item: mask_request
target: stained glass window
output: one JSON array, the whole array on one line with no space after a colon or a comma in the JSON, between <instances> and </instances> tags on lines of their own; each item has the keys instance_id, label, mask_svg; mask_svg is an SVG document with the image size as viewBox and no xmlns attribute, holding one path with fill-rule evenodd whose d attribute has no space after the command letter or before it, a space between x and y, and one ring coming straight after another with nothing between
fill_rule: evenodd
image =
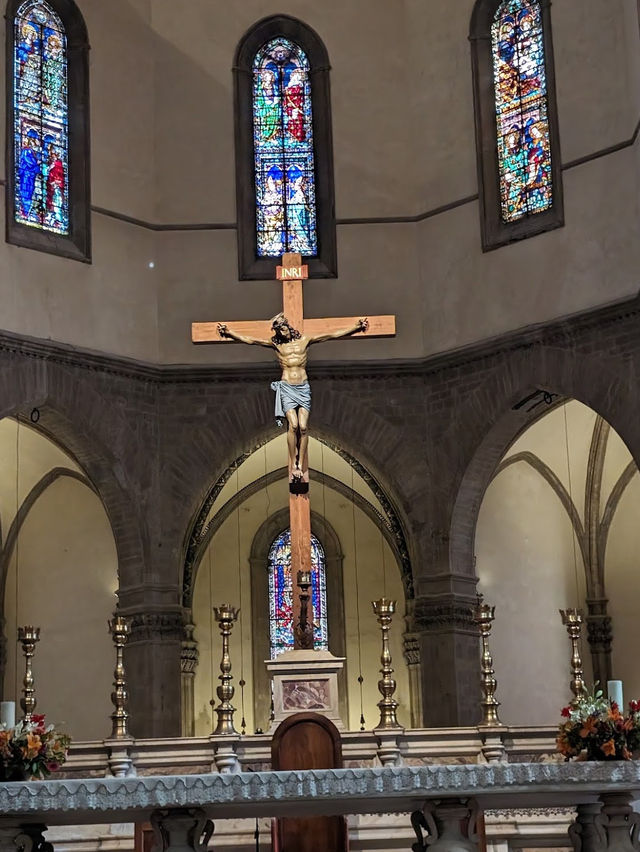
<instances>
[{"instance_id":1,"label":"stained glass window","mask_svg":"<svg viewBox=\"0 0 640 852\"><path fill-rule=\"evenodd\" d=\"M502 221L508 223L547 210L553 205L553 188L542 16L540 0L503 0L495 15L492 28L492 44L495 96L497 119L499 177Z\"/></svg>"},{"instance_id":2,"label":"stained glass window","mask_svg":"<svg viewBox=\"0 0 640 852\"><path fill-rule=\"evenodd\" d=\"M19 8L14 20L14 164L14 213L16 222L66 236L69 232L67 49L65 30L59 18L44 0L27 0Z\"/></svg>"},{"instance_id":3,"label":"stained glass window","mask_svg":"<svg viewBox=\"0 0 640 852\"><path fill-rule=\"evenodd\" d=\"M269 552L270 647L272 660L284 651L293 649L294 642L293 631L291 553L291 534L288 528L274 540ZM312 603L314 626L314 648L318 650L328 650L328 631L327 627L325 558L322 546L316 537L312 535L311 542Z\"/></svg>"},{"instance_id":4,"label":"stained glass window","mask_svg":"<svg viewBox=\"0 0 640 852\"><path fill-rule=\"evenodd\" d=\"M285 252L297 252L307 256L317 255L314 149L312 118L312 106L308 59L303 49L283 36L268 41L257 53L253 65L253 120L257 253L258 257L278 257Z\"/></svg>"}]
</instances>

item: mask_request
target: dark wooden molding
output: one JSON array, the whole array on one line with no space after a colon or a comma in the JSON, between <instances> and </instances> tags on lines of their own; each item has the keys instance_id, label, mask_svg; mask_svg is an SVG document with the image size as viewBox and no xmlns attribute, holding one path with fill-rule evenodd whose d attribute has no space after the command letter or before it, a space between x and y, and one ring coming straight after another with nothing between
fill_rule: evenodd
<instances>
[{"instance_id":1,"label":"dark wooden molding","mask_svg":"<svg viewBox=\"0 0 640 852\"><path fill-rule=\"evenodd\" d=\"M314 133L316 211L318 244L318 256L304 258L311 278L332 278L337 276L337 261L333 153L330 95L329 62L325 46L315 31L299 20L287 15L277 15L260 20L244 35L237 48L234 60L234 103L239 280L270 280L275 278L275 268L280 259L258 257L256 250L256 226L252 87L252 67L255 54L269 40L278 36L284 36L299 45L305 52L309 61Z\"/></svg>"},{"instance_id":2,"label":"dark wooden molding","mask_svg":"<svg viewBox=\"0 0 640 852\"><path fill-rule=\"evenodd\" d=\"M5 158L6 180L5 204L6 210L6 241L14 245L41 251L84 262L91 263L90 147L90 105L89 90L88 35L84 19L74 0L46 0L63 22L67 41L68 106L68 140L69 232L67 236L51 233L16 222L14 209L15 173L13 70L14 52L14 18L23 0L8 0L5 16L6 32L6 139Z\"/></svg>"},{"instance_id":3,"label":"dark wooden molding","mask_svg":"<svg viewBox=\"0 0 640 852\"><path fill-rule=\"evenodd\" d=\"M491 35L491 27L501 0L476 0L471 19L470 35L477 159L482 247L486 251L560 227L564 224L564 214L561 159L550 8L550 0L540 0L543 30L545 66L553 191L553 204L549 210L525 217L515 222L506 223L502 220L497 142L497 127Z\"/></svg>"}]
</instances>

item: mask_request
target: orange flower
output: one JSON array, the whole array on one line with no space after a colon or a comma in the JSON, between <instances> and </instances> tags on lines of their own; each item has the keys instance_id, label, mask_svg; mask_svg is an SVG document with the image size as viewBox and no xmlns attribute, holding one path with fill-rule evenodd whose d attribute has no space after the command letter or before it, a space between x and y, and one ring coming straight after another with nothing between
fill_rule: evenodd
<instances>
[{"instance_id":1,"label":"orange flower","mask_svg":"<svg viewBox=\"0 0 640 852\"><path fill-rule=\"evenodd\" d=\"M11 731L0 731L0 753L6 756L9 752L9 744L11 740Z\"/></svg>"},{"instance_id":2,"label":"orange flower","mask_svg":"<svg viewBox=\"0 0 640 852\"><path fill-rule=\"evenodd\" d=\"M613 721L616 721L623 718L618 708L617 704L614 704L607 712L608 718Z\"/></svg>"},{"instance_id":3,"label":"orange flower","mask_svg":"<svg viewBox=\"0 0 640 852\"><path fill-rule=\"evenodd\" d=\"M615 745L613 739L611 739L601 745L600 750L607 756L614 755L616 750Z\"/></svg>"},{"instance_id":4,"label":"orange flower","mask_svg":"<svg viewBox=\"0 0 640 852\"><path fill-rule=\"evenodd\" d=\"M580 731L580 736L584 738L588 737L591 734L596 734L596 726L595 719L590 715L584 723Z\"/></svg>"},{"instance_id":5,"label":"orange flower","mask_svg":"<svg viewBox=\"0 0 640 852\"><path fill-rule=\"evenodd\" d=\"M23 756L28 759L31 759L37 756L39 752L41 744L41 740L39 734L27 734L27 745L22 747Z\"/></svg>"},{"instance_id":6,"label":"orange flower","mask_svg":"<svg viewBox=\"0 0 640 852\"><path fill-rule=\"evenodd\" d=\"M632 758L632 753L628 750L626 746L623 746L622 752L622 756L624 760L631 760Z\"/></svg>"}]
</instances>

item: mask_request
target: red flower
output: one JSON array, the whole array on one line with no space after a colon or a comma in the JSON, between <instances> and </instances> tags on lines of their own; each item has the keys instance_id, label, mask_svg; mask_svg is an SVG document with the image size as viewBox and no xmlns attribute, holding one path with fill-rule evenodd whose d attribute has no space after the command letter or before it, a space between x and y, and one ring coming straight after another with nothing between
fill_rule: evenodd
<instances>
[{"instance_id":1,"label":"red flower","mask_svg":"<svg viewBox=\"0 0 640 852\"><path fill-rule=\"evenodd\" d=\"M629 703L629 707L632 713L633 712L638 712L640 709L640 701L636 700L631 700Z\"/></svg>"},{"instance_id":2,"label":"red flower","mask_svg":"<svg viewBox=\"0 0 640 852\"><path fill-rule=\"evenodd\" d=\"M561 711L561 716L567 718L570 716L570 708L568 707L564 707Z\"/></svg>"}]
</instances>

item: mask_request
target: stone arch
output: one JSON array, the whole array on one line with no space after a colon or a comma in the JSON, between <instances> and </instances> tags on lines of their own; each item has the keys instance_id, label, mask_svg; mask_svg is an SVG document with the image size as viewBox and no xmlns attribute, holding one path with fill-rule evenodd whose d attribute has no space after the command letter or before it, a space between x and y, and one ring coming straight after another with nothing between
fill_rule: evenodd
<instances>
[{"instance_id":1,"label":"stone arch","mask_svg":"<svg viewBox=\"0 0 640 852\"><path fill-rule=\"evenodd\" d=\"M27 421L33 412L37 412L36 428L47 438L57 444L77 462L103 504L113 533L118 559L119 588L139 585L145 554L135 502L132 497L133 488L128 480L124 459L134 453L138 440L115 406L111 405L97 390L96 386L68 373L58 366L36 360L26 359L8 369L0 383L0 418L11 417Z\"/></svg>"},{"instance_id":2,"label":"stone arch","mask_svg":"<svg viewBox=\"0 0 640 852\"><path fill-rule=\"evenodd\" d=\"M625 392L626 376L620 371L619 364L600 357L586 356L577 357L574 353L548 347L541 347L508 364L503 370L494 374L468 401L461 415L471 426L466 448L468 457L455 486L449 528L449 563L451 572L475 580L473 551L476 521L483 496L499 461L515 439L541 415L540 411L527 411L526 405L518 408L518 404L536 391L552 394L552 402L575 399L592 409L615 429L626 444L637 465L640 458L640 428L629 420Z\"/></svg>"},{"instance_id":3,"label":"stone arch","mask_svg":"<svg viewBox=\"0 0 640 852\"><path fill-rule=\"evenodd\" d=\"M250 573L251 577L253 681L254 685L254 717L258 726L266 730L270 702L269 679L264 662L269 656L269 617L267 571L269 550L276 536L289 526L288 507L275 512L261 524L254 536L250 553ZM343 552L338 536L329 522L316 512L311 511L311 532L319 539L324 549L327 584L327 619L329 634L329 649L337 656L345 656L346 646L343 594ZM348 719L346 664L338 679L341 703L341 713L344 719Z\"/></svg>"},{"instance_id":4,"label":"stone arch","mask_svg":"<svg viewBox=\"0 0 640 852\"><path fill-rule=\"evenodd\" d=\"M413 574L408 540L405 532L406 524L397 508L397 503L389 497L389 492L372 471L367 462L363 463L335 440L331 431L322 428L313 432L315 437L343 458L369 486L383 507L386 518L371 519L381 527L383 534L397 558L401 569L406 598L411 601L414 596ZM273 437L270 429L268 435L262 435L253 442L249 450L236 457L218 477L212 486L207 491L189 525L183 547L182 594L182 606L186 612L190 611L197 570L208 540L212 537L217 522L213 519L207 525L207 516L217 497L239 466ZM312 478L321 479L322 473L312 470ZM281 473L275 471L266 478L280 478Z\"/></svg>"}]
</instances>

